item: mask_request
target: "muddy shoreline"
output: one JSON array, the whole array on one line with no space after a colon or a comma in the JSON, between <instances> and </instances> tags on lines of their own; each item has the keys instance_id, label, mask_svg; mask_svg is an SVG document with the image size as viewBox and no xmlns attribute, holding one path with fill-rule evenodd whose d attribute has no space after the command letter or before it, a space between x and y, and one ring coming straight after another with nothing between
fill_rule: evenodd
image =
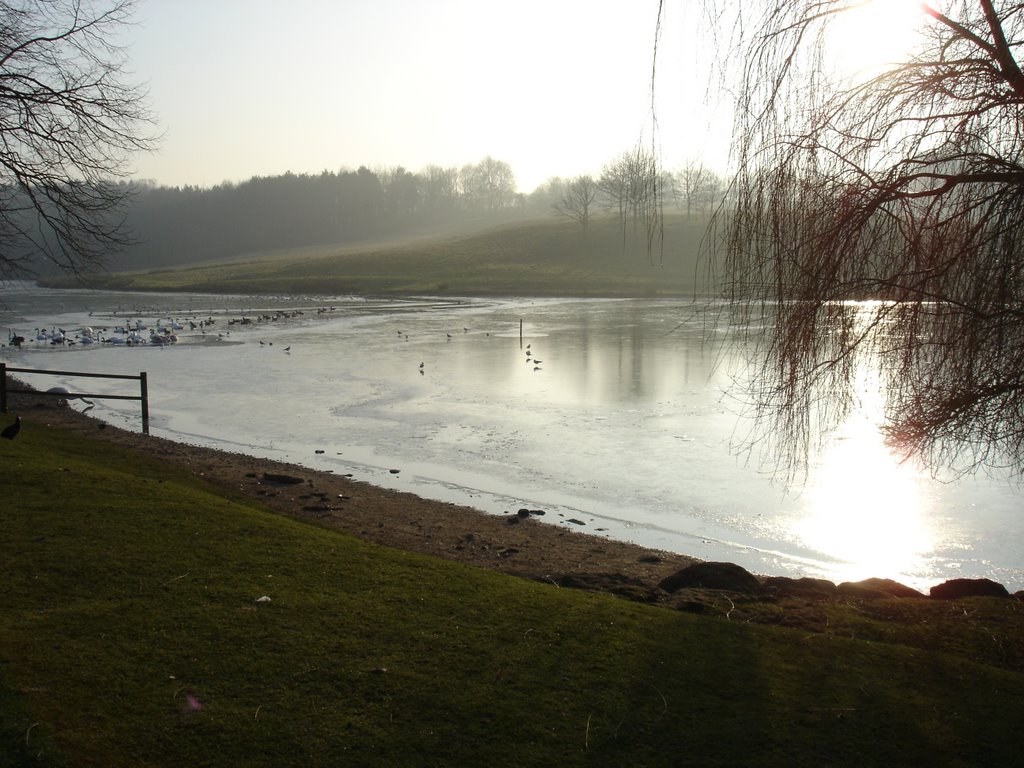
<instances>
[{"instance_id":1,"label":"muddy shoreline","mask_svg":"<svg viewBox=\"0 0 1024 768\"><path fill-rule=\"evenodd\" d=\"M511 508L506 515L489 514L473 508L422 498L414 494L381 488L344 476L287 463L165 439L115 427L69 407L57 398L26 394L10 394L7 418L16 416L116 444L162 461L173 463L233 493L255 500L276 512L332 528L381 545L422 553L518 576L558 583L569 575L581 585L602 583L656 586L663 579L698 559L577 531L562 524L545 522L542 514Z\"/></svg>"}]
</instances>

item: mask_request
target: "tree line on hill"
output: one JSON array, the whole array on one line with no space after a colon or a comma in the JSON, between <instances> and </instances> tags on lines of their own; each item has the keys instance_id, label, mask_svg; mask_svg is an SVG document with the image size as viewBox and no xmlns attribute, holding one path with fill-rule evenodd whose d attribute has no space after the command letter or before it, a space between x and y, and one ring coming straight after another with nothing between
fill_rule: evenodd
<instances>
[{"instance_id":1,"label":"tree line on hill","mask_svg":"<svg viewBox=\"0 0 1024 768\"><path fill-rule=\"evenodd\" d=\"M515 192L515 177L508 163L487 157L460 169L429 166L416 174L402 167L372 170L364 166L354 170L326 171L315 175L287 173L279 176L255 177L241 183L224 183L211 188L159 186L151 183L137 183L127 222L138 241L117 257L113 267L137 269L199 262L253 252L331 244L347 244L420 231L437 225L456 225L470 221L506 218L524 209L523 198Z\"/></svg>"},{"instance_id":2,"label":"tree line on hill","mask_svg":"<svg viewBox=\"0 0 1024 768\"><path fill-rule=\"evenodd\" d=\"M415 173L403 167L330 171L312 175L291 173L205 188L164 186L137 182L126 220L137 241L108 262L109 269L147 269L216 260L254 252L324 245L358 243L430 230L525 219L560 214L579 219L585 237L590 216L607 211L619 217L624 245L628 234L647 236L653 216L665 206L690 213L708 210L721 186L716 176L694 162L675 174L659 170L654 156L644 150L625 153L603 167L600 177L551 178L529 194L517 193L512 166L489 156L461 168L430 165Z\"/></svg>"},{"instance_id":3,"label":"tree line on hill","mask_svg":"<svg viewBox=\"0 0 1024 768\"><path fill-rule=\"evenodd\" d=\"M150 182L123 182L117 186L129 203L123 216L132 243L106 260L105 267L111 271L164 268L231 258L250 253L328 245L346 245L431 231L450 231L560 214L581 222L581 236L586 237L591 216L610 213L619 219L623 253L629 238L647 237L650 253L658 219L665 209L702 213L711 206L721 185L718 178L694 162L674 174L660 169L654 155L643 148L624 153L604 166L599 177L550 178L530 194L517 193L514 173L509 163L489 157L461 168L430 165L415 173L403 167L328 171L317 174L283 174L205 188L195 186L169 187ZM52 272L40 261L34 270L42 276Z\"/></svg>"}]
</instances>

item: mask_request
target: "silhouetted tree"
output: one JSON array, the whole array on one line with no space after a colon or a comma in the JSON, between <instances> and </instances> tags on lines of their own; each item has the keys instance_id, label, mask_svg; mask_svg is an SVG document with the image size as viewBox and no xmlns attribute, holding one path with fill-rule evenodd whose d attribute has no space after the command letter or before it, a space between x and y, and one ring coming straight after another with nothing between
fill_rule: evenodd
<instances>
[{"instance_id":1,"label":"silhouetted tree","mask_svg":"<svg viewBox=\"0 0 1024 768\"><path fill-rule=\"evenodd\" d=\"M124 208L132 187L116 182L127 174L126 160L132 152L151 149L153 141L143 133L151 125L142 90L124 83L124 52L113 44L114 34L130 20L132 0L98 3L87 0L24 0L0 3L0 190L0 279L35 272L38 258L74 274L101 263L108 254L125 246L131 240L124 226Z\"/></svg>"},{"instance_id":2,"label":"silhouetted tree","mask_svg":"<svg viewBox=\"0 0 1024 768\"><path fill-rule=\"evenodd\" d=\"M748 340L756 344L754 397L785 453L808 448L819 433L847 419L869 377L875 374L886 399L886 429L893 442L933 463L968 469L999 463L1024 471L1024 130L1024 78L1015 55L1024 41L1024 3L958 0L925 9L924 34L908 59L858 81L829 70L824 31L848 5L844 0L768 0L756 21L750 3L736 4L738 44L727 61L738 77L737 129L732 204L715 222L725 257L726 292L740 316L751 320Z\"/></svg>"},{"instance_id":3,"label":"silhouetted tree","mask_svg":"<svg viewBox=\"0 0 1024 768\"><path fill-rule=\"evenodd\" d=\"M597 182L599 190L607 207L617 215L621 231L623 253L626 248L627 222L630 205L630 185L629 181L630 169L629 153L625 153L612 161L604 165Z\"/></svg>"},{"instance_id":4,"label":"silhouetted tree","mask_svg":"<svg viewBox=\"0 0 1024 768\"><path fill-rule=\"evenodd\" d=\"M664 223L663 214L664 192L666 184L666 174L662 172L656 155L652 150L645 150L638 145L634 158L634 175L632 179L632 191L634 218L634 233L638 223L642 223L645 240L645 253L649 262L653 264L655 242L663 243L663 229Z\"/></svg>"},{"instance_id":5,"label":"silhouetted tree","mask_svg":"<svg viewBox=\"0 0 1024 768\"><path fill-rule=\"evenodd\" d=\"M622 250L626 253L628 224L631 219L634 238L638 234L642 225L647 241L647 256L651 258L653 241L660 227L664 187L656 156L639 143L634 150L624 153L603 167L597 186L607 205L618 216L622 237Z\"/></svg>"},{"instance_id":6,"label":"silhouetted tree","mask_svg":"<svg viewBox=\"0 0 1024 768\"><path fill-rule=\"evenodd\" d=\"M697 160L690 160L675 175L675 188L685 208L687 216L691 216L694 207L702 209L713 200L718 184L716 174Z\"/></svg>"},{"instance_id":7,"label":"silhouetted tree","mask_svg":"<svg viewBox=\"0 0 1024 768\"><path fill-rule=\"evenodd\" d=\"M563 185L561 193L553 206L554 210L559 214L575 220L581 224L583 237L587 238L591 210L597 197L597 185L592 176L586 174L575 177Z\"/></svg>"},{"instance_id":8,"label":"silhouetted tree","mask_svg":"<svg viewBox=\"0 0 1024 768\"><path fill-rule=\"evenodd\" d=\"M476 164L467 164L460 172L460 182L464 196L469 206L491 211L511 206L515 201L515 177L510 164L488 156Z\"/></svg>"}]
</instances>

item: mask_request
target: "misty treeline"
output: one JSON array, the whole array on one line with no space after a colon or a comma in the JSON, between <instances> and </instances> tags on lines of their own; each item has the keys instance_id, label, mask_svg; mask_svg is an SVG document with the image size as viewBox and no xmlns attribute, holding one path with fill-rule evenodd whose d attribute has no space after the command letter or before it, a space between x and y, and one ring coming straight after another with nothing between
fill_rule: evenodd
<instances>
[{"instance_id":1,"label":"misty treeline","mask_svg":"<svg viewBox=\"0 0 1024 768\"><path fill-rule=\"evenodd\" d=\"M526 198L516 192L514 173L508 163L489 157L461 168L431 165L415 173L400 166L391 168L326 171L319 174L292 174L254 178L240 183L226 182L211 188L161 186L137 181L126 221L137 242L109 261L108 267L122 270L177 265L261 251L321 245L353 243L418 231L435 226L449 226L514 217L526 208Z\"/></svg>"},{"instance_id":2,"label":"misty treeline","mask_svg":"<svg viewBox=\"0 0 1024 768\"><path fill-rule=\"evenodd\" d=\"M644 233L650 247L657 236L662 216L666 210L683 211L689 216L708 213L721 203L726 184L721 177L698 160L691 160L675 171L664 169L654 151L639 145L631 151L625 152L603 166L600 175L584 174L567 179L551 178L533 195L547 197L556 213L580 222L584 238L588 233L590 221L595 214L611 212L618 218L624 250L628 236Z\"/></svg>"},{"instance_id":3,"label":"misty treeline","mask_svg":"<svg viewBox=\"0 0 1024 768\"><path fill-rule=\"evenodd\" d=\"M652 254L664 208L695 214L707 211L723 186L718 177L695 161L672 173L660 168L653 153L642 149L623 153L604 166L599 176L582 175L570 179L550 178L530 194L517 193L514 173L509 163L489 157L460 168L429 165L416 173L399 166L258 177L239 183L226 182L207 189L196 186L170 187L144 181L123 182L118 185L128 203L123 220L132 243L106 257L104 265L109 270L162 268L228 258L251 253L329 245L354 244L425 232L459 233L476 227L559 214L580 220L584 237L592 215L615 215L621 224L622 250L641 237L647 240L643 253ZM38 275L53 272L42 260L33 266Z\"/></svg>"}]
</instances>

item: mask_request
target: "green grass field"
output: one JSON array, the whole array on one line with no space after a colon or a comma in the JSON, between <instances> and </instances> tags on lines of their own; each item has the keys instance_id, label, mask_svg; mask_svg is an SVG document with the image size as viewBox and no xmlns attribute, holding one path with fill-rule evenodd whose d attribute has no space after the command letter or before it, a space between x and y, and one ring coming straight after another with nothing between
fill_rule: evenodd
<instances>
[{"instance_id":1,"label":"green grass field","mask_svg":"<svg viewBox=\"0 0 1024 768\"><path fill-rule=\"evenodd\" d=\"M189 268L95 275L86 282L97 287L133 290L174 290L204 292L322 294L412 294L582 296L651 296L692 295L705 289L705 271L700 254L707 221L675 215L665 218L664 237L650 248L642 230L634 232L631 222L624 238L616 219L606 217L595 218L585 239L579 224L563 219L548 219L499 227L460 237L410 239L406 244L361 248L328 246L235 258L226 263L197 265Z\"/></svg>"},{"instance_id":2,"label":"green grass field","mask_svg":"<svg viewBox=\"0 0 1024 768\"><path fill-rule=\"evenodd\" d=\"M993 653L990 647L1009 632L1020 640L1020 603L1011 600L958 603L945 621L980 611L975 630L935 651L928 637L936 612L912 613L883 633L879 621L836 605L843 633L774 628L699 616L544 585L364 543L339 533L278 516L152 460L26 419L20 437L0 443L3 595L0 605L0 766L634 766L1009 765L1021 762L1017 727L1024 714L1024 670L1019 657Z\"/></svg>"}]
</instances>

